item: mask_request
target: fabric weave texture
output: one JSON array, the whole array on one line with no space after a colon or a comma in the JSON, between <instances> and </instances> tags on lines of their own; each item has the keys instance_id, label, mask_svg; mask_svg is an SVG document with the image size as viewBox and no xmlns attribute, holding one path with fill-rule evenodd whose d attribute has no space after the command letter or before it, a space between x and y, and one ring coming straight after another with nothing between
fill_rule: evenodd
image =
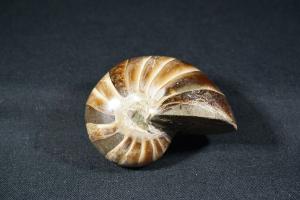
<instances>
[{"instance_id":1,"label":"fabric weave texture","mask_svg":"<svg viewBox=\"0 0 300 200\"><path fill-rule=\"evenodd\" d=\"M19 1L3 0L0 4L0 185L0 199L195 199L300 199L300 55L300 1L208 1L80 1ZM238 131L226 134L203 136L176 136L167 153L162 159L146 167L138 169L121 168L106 160L90 143L86 131L84 120L85 102L91 90L102 76L115 64L125 59L144 55L165 55L184 60L197 66L209 76L221 89L226 95L233 109L238 125Z\"/></svg>"}]
</instances>

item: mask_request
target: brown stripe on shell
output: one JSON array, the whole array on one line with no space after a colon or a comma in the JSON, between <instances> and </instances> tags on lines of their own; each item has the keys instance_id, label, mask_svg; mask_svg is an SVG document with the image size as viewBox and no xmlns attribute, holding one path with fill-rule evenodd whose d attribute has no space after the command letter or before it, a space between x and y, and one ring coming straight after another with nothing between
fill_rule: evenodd
<instances>
[{"instance_id":1,"label":"brown stripe on shell","mask_svg":"<svg viewBox=\"0 0 300 200\"><path fill-rule=\"evenodd\" d=\"M131 146L126 154L126 156L122 162L122 165L127 166L138 166L139 164L139 159L141 152L141 142L136 140L134 140L131 145Z\"/></svg>"},{"instance_id":2,"label":"brown stripe on shell","mask_svg":"<svg viewBox=\"0 0 300 200\"><path fill-rule=\"evenodd\" d=\"M160 136L158 140L161 145L163 152L165 152L168 147L170 143L170 140L165 137L166 136L161 136L161 138Z\"/></svg>"},{"instance_id":3,"label":"brown stripe on shell","mask_svg":"<svg viewBox=\"0 0 300 200\"><path fill-rule=\"evenodd\" d=\"M153 64L150 63L146 65L144 70L143 71L141 79L142 80L140 84L141 91L144 91L147 95L150 86L153 80L158 76L160 72L168 63L176 59L174 58L168 57L164 57L160 56L162 57L154 57L155 59Z\"/></svg>"},{"instance_id":4,"label":"brown stripe on shell","mask_svg":"<svg viewBox=\"0 0 300 200\"><path fill-rule=\"evenodd\" d=\"M100 112L103 112L107 114L113 114L112 112L106 109L107 101L106 97L95 88L94 88L90 94L86 103L86 105L87 105L94 108L96 110Z\"/></svg>"},{"instance_id":5,"label":"brown stripe on shell","mask_svg":"<svg viewBox=\"0 0 300 200\"><path fill-rule=\"evenodd\" d=\"M163 86L156 92L155 96L155 100L159 100L164 97L171 96L169 95L174 95L183 91L187 91L197 89L208 89L222 94L222 93L219 89L213 82L208 79L206 75L199 71L195 71L188 73L184 74L169 82Z\"/></svg>"},{"instance_id":6,"label":"brown stripe on shell","mask_svg":"<svg viewBox=\"0 0 300 200\"><path fill-rule=\"evenodd\" d=\"M93 142L93 143L98 150L103 154L105 155L114 148L124 139L124 135L120 133L117 132L112 136L105 139L98 140Z\"/></svg>"},{"instance_id":7,"label":"brown stripe on shell","mask_svg":"<svg viewBox=\"0 0 300 200\"><path fill-rule=\"evenodd\" d=\"M123 158L127 152L131 144L133 138L125 136L123 140L114 148L106 154L106 158L114 162L121 164L120 161L122 161Z\"/></svg>"},{"instance_id":8,"label":"brown stripe on shell","mask_svg":"<svg viewBox=\"0 0 300 200\"><path fill-rule=\"evenodd\" d=\"M128 95L128 91L126 87L125 79L125 75L126 69L128 62L128 60L125 60L117 65L109 71L109 75L113 84L118 92L119 92L119 94L125 97Z\"/></svg>"},{"instance_id":9,"label":"brown stripe on shell","mask_svg":"<svg viewBox=\"0 0 300 200\"><path fill-rule=\"evenodd\" d=\"M105 114L105 113L95 109L96 108L90 107L92 106L87 105L85 111L85 117L86 123L102 124L106 124L111 123L116 120L115 119L114 115L109 114Z\"/></svg>"},{"instance_id":10,"label":"brown stripe on shell","mask_svg":"<svg viewBox=\"0 0 300 200\"><path fill-rule=\"evenodd\" d=\"M162 103L161 108L162 110L166 110L173 106L178 104L182 104L197 105L197 103L201 102L205 102L213 107L214 107L218 108L226 113L230 118L234 119L233 113L230 106L229 105L228 101L226 99L225 95L219 93L211 90L195 90L193 91L185 92L174 96L169 98Z\"/></svg>"},{"instance_id":11,"label":"brown stripe on shell","mask_svg":"<svg viewBox=\"0 0 300 200\"><path fill-rule=\"evenodd\" d=\"M139 82L142 69L143 71L144 66L149 59L150 57L139 57L137 58L133 58L129 60L126 70L126 74L125 79L126 87L128 88L129 92L138 92L139 90Z\"/></svg>"},{"instance_id":12,"label":"brown stripe on shell","mask_svg":"<svg viewBox=\"0 0 300 200\"><path fill-rule=\"evenodd\" d=\"M147 140L142 142L142 149L141 154L139 160L139 164L141 165L145 165L153 161L153 150L152 145L150 141L151 140Z\"/></svg>"},{"instance_id":13,"label":"brown stripe on shell","mask_svg":"<svg viewBox=\"0 0 300 200\"><path fill-rule=\"evenodd\" d=\"M155 56L151 56L149 60L146 62L144 67L140 75L139 88L141 92L144 92L145 91L145 87L150 78L152 73L153 73L153 69L156 65L156 60L159 59Z\"/></svg>"},{"instance_id":14,"label":"brown stripe on shell","mask_svg":"<svg viewBox=\"0 0 300 200\"><path fill-rule=\"evenodd\" d=\"M150 96L153 96L157 90L167 83L177 78L177 77L181 77L184 74L189 73L187 72L199 71L198 69L193 66L182 62L178 60L174 60L170 62L163 68L152 82L150 86L149 93L150 91Z\"/></svg>"},{"instance_id":15,"label":"brown stripe on shell","mask_svg":"<svg viewBox=\"0 0 300 200\"><path fill-rule=\"evenodd\" d=\"M119 99L120 97L119 93L118 92L113 84L109 75L109 73L107 73L97 84L95 88L102 94L105 96L108 101L112 99Z\"/></svg>"},{"instance_id":16,"label":"brown stripe on shell","mask_svg":"<svg viewBox=\"0 0 300 200\"><path fill-rule=\"evenodd\" d=\"M160 158L163 154L163 150L160 143L159 143L158 139L154 139L153 142L154 147L155 145L156 151L156 158Z\"/></svg>"},{"instance_id":17,"label":"brown stripe on shell","mask_svg":"<svg viewBox=\"0 0 300 200\"><path fill-rule=\"evenodd\" d=\"M87 123L86 125L88 132L89 138L92 142L110 137L116 133L117 128L116 123L104 124L99 124Z\"/></svg>"}]
</instances>

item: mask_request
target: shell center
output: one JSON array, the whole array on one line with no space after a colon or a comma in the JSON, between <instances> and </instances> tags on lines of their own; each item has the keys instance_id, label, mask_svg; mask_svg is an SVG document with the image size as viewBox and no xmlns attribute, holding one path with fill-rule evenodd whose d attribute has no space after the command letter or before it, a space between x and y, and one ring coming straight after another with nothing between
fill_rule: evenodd
<instances>
[{"instance_id":1,"label":"shell center","mask_svg":"<svg viewBox=\"0 0 300 200\"><path fill-rule=\"evenodd\" d=\"M153 111L148 100L144 95L138 94L131 94L125 98L121 100L120 106L117 112L116 113L116 117L120 124L125 128L137 129L144 132L144 131L149 132L150 127L149 120Z\"/></svg>"}]
</instances>

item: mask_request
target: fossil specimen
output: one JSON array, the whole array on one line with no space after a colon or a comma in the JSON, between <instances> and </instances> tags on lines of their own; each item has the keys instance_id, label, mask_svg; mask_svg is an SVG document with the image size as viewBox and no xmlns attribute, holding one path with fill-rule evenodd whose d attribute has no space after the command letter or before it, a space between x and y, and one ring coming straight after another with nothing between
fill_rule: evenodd
<instances>
[{"instance_id":1,"label":"fossil specimen","mask_svg":"<svg viewBox=\"0 0 300 200\"><path fill-rule=\"evenodd\" d=\"M146 165L160 158L165 152L171 142L173 136L179 131L185 133L203 134L234 130L237 126L230 107L224 95L214 83L208 79L206 75L198 69L191 65L174 58L159 56L146 56L125 60L114 67L100 80L92 91L87 101L85 116L87 129L90 140L100 152L104 154L106 158L120 165L133 167Z\"/></svg>"}]
</instances>

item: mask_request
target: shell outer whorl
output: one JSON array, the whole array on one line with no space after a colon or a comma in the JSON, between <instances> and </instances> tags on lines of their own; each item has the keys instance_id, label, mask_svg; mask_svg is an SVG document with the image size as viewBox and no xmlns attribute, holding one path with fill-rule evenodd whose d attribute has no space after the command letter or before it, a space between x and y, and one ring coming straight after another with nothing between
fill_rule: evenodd
<instances>
[{"instance_id":1,"label":"shell outer whorl","mask_svg":"<svg viewBox=\"0 0 300 200\"><path fill-rule=\"evenodd\" d=\"M87 129L90 140L103 155L108 159L122 166L136 167L146 165L158 159L164 154L168 147L176 130L172 130L173 124L182 124L179 126L185 126L181 122L190 120L208 123L213 120L213 126L219 126L219 124L225 124L236 129L236 123L229 105L224 95L215 84L208 79L207 76L194 66L173 58L161 56L144 56L126 60L118 64L109 71L97 84L90 94L86 104L86 112L85 116ZM197 128L197 123L192 123L191 126ZM171 118L172 126L164 121L170 121Z\"/></svg>"}]
</instances>

